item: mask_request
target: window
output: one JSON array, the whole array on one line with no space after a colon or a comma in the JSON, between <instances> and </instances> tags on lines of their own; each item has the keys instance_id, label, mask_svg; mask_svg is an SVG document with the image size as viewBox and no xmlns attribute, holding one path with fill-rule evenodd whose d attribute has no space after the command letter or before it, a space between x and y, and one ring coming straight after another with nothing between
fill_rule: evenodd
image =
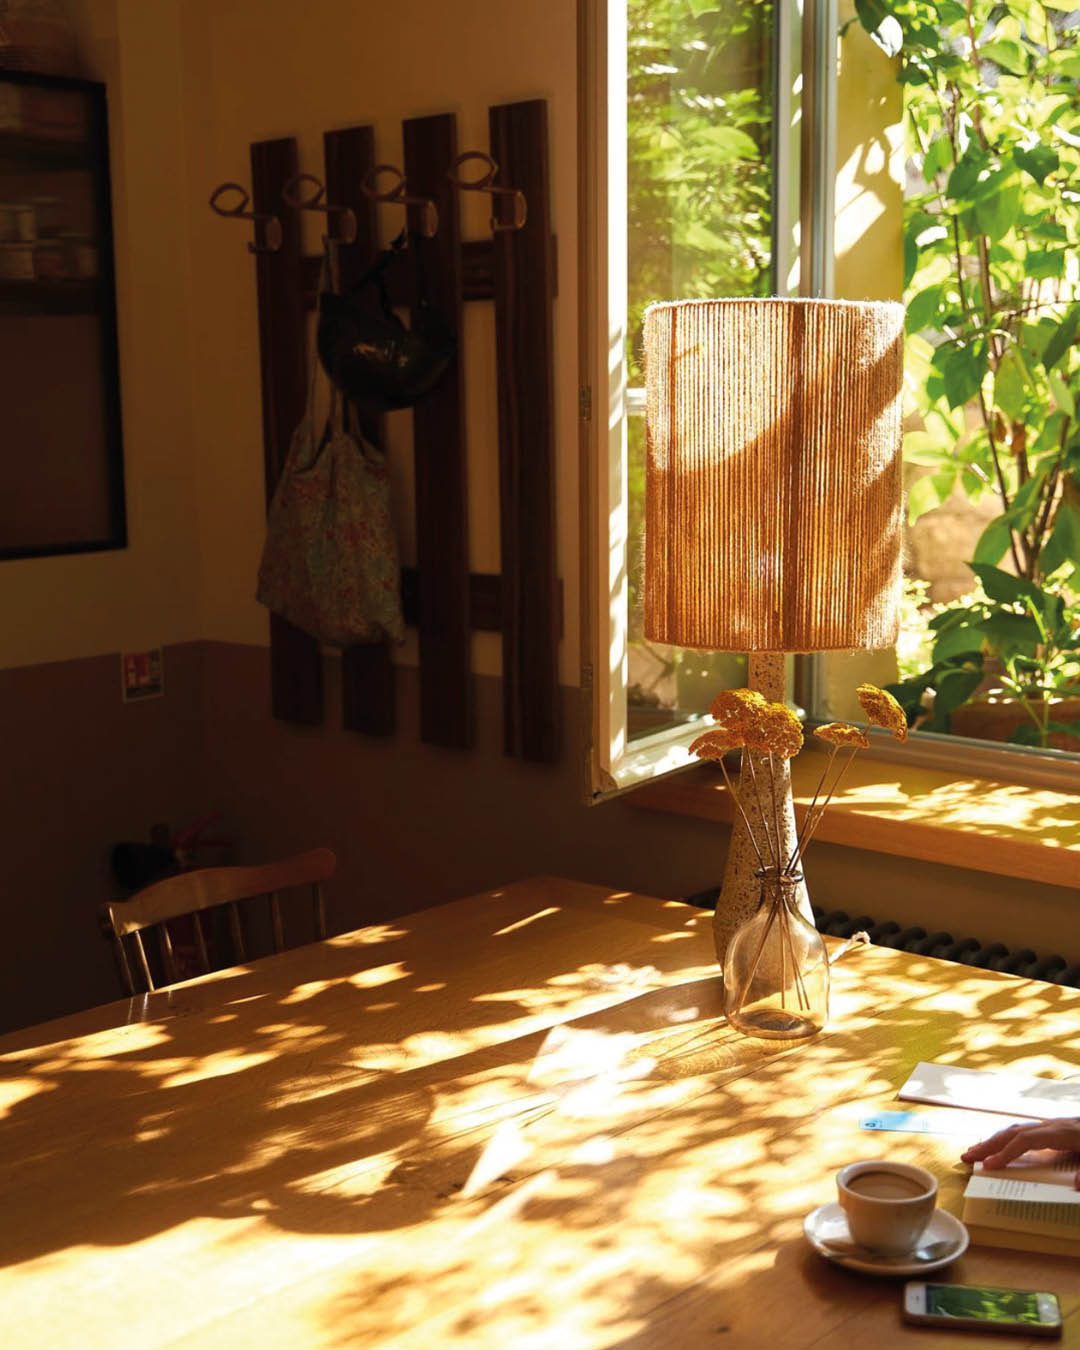
<instances>
[{"instance_id":1,"label":"window","mask_svg":"<svg viewBox=\"0 0 1080 1350\"><path fill-rule=\"evenodd\" d=\"M905 154L901 90L892 67L861 31L840 37L836 0L709 0L581 0L582 112L580 277L590 279L581 321L583 497L588 504L582 610L583 682L592 699L591 791L597 797L689 763L687 747L715 689L744 679L742 656L661 649L643 639L639 595L644 428L638 338L642 308L653 299L713 294L832 294L855 297L900 295L903 287L902 206ZM890 683L898 674L892 652L791 659L789 688L812 720L860 716L847 697L860 680ZM1059 768L1063 756L921 733L884 753L955 768L958 753L973 775L1076 783L1076 767Z\"/></svg>"},{"instance_id":2,"label":"window","mask_svg":"<svg viewBox=\"0 0 1080 1350\"><path fill-rule=\"evenodd\" d=\"M704 715L717 687L744 682L745 656L661 647L645 640L640 595L644 493L644 376L640 355L642 313L653 300L675 297L785 294L799 287L799 156L802 32L798 6L773 0L594 0L583 5L582 47L585 126L581 187L586 212L581 275L601 279L586 318L584 390L592 423L584 423L584 455L596 470L591 487L594 549L583 608L588 617L586 675L591 674L596 711L594 785L610 791L664 767L685 763L689 728Z\"/></svg>"}]
</instances>

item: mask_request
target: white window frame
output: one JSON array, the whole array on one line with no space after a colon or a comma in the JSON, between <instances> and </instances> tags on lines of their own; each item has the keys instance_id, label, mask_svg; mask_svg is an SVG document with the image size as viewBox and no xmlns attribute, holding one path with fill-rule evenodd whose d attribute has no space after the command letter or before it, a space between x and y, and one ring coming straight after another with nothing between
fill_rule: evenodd
<instances>
[{"instance_id":1,"label":"white window frame","mask_svg":"<svg viewBox=\"0 0 1080 1350\"><path fill-rule=\"evenodd\" d=\"M691 764L688 746L701 727L681 726L629 742L626 693L628 665L627 602L627 413L643 411L643 392L627 389L625 368L627 255L625 230L615 224L626 219L626 29L624 0L579 0L579 275L581 279L580 360L580 441L582 517L581 676L586 723L591 733L586 768L586 795L594 801ZM798 168L814 140L801 125L800 112L808 101L793 73L808 36L801 12L817 7L835 11L835 0L778 0L778 54L774 100L774 125L789 127L789 136L776 138L774 149L775 187L774 252L781 257L777 270L792 294L799 291L799 278L818 274L797 221L806 218L808 196ZM832 137L826 130L816 154L829 163ZM809 231L819 251L829 231Z\"/></svg>"}]
</instances>

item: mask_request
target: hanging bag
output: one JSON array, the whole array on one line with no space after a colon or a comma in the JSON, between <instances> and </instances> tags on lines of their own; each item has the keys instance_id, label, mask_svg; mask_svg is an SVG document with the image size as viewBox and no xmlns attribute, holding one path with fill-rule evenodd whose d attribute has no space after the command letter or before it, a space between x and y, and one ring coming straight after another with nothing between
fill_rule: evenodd
<instances>
[{"instance_id":1,"label":"hanging bag","mask_svg":"<svg viewBox=\"0 0 1080 1350\"><path fill-rule=\"evenodd\" d=\"M333 383L349 397L381 412L412 407L438 384L455 354L455 337L428 300L426 278L423 266L424 240L415 237L408 251L414 261L416 299L411 327L406 327L393 309L383 273L388 265L406 248L404 231L345 295L324 287L320 292L317 348L325 371ZM373 305L368 290L373 287L379 303Z\"/></svg>"},{"instance_id":2,"label":"hanging bag","mask_svg":"<svg viewBox=\"0 0 1080 1350\"><path fill-rule=\"evenodd\" d=\"M314 399L317 362L312 362L305 415L296 429L268 514L266 542L259 570L256 600L327 645L343 648L362 643L404 640L400 593L400 568L391 512L390 487L384 455L345 424L350 417L344 397L332 386L329 416L320 436L315 424Z\"/></svg>"}]
</instances>

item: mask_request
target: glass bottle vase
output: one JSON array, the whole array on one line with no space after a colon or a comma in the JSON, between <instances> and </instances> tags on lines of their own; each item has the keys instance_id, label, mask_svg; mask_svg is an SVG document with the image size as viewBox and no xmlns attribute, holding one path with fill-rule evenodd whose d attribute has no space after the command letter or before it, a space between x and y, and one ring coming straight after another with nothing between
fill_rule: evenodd
<instances>
[{"instance_id":1,"label":"glass bottle vase","mask_svg":"<svg viewBox=\"0 0 1080 1350\"><path fill-rule=\"evenodd\" d=\"M829 984L828 958L823 938L798 910L797 897L802 875L778 873L775 868L757 873L762 886L757 912L732 935L724 960L724 1007L729 1022L745 1034L771 1039L802 1039L823 1030L828 1018Z\"/></svg>"}]
</instances>

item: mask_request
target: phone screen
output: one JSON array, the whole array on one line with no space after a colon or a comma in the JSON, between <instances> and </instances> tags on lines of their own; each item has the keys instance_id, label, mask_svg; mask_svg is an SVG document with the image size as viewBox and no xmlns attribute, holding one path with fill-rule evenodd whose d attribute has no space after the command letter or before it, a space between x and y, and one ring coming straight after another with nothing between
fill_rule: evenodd
<instances>
[{"instance_id":1,"label":"phone screen","mask_svg":"<svg viewBox=\"0 0 1080 1350\"><path fill-rule=\"evenodd\" d=\"M1007 1322L1038 1325L1041 1321L1037 1294L1033 1292L968 1286L927 1284L926 1289L926 1312L934 1316L976 1319L991 1322Z\"/></svg>"}]
</instances>

